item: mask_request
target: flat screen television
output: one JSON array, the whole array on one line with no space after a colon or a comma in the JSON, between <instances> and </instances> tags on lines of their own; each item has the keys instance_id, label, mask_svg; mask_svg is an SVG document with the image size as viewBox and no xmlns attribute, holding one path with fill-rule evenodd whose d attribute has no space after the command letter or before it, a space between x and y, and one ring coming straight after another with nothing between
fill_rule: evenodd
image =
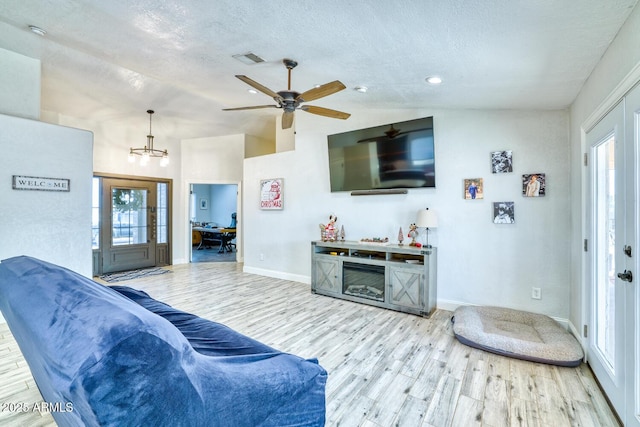
<instances>
[{"instance_id":1,"label":"flat screen television","mask_svg":"<svg viewBox=\"0 0 640 427\"><path fill-rule=\"evenodd\" d=\"M435 187L435 165L433 117L418 119L335 134L328 136L328 147L331 191L378 190L390 189Z\"/></svg>"}]
</instances>

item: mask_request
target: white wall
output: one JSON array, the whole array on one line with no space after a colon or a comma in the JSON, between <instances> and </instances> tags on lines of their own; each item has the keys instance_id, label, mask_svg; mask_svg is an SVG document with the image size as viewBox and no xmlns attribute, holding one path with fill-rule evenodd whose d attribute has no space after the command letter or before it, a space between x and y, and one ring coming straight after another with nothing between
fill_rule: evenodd
<instances>
[{"instance_id":1,"label":"white wall","mask_svg":"<svg viewBox=\"0 0 640 427\"><path fill-rule=\"evenodd\" d=\"M585 210L586 170L582 165L582 157L586 149L583 138L586 127L592 125L600 118L640 79L640 7L636 6L605 54L592 73L571 107L571 163L572 167L571 184L572 201L571 206L572 220L571 239L572 243L570 304L571 308L570 322L579 330L586 321L588 310L584 305L585 279L585 254L582 247L583 240L586 235L584 214Z\"/></svg>"},{"instance_id":2,"label":"white wall","mask_svg":"<svg viewBox=\"0 0 640 427\"><path fill-rule=\"evenodd\" d=\"M39 60L27 57L4 49L0 49L0 114L3 114L26 118L36 119L40 119L41 75L41 64Z\"/></svg>"},{"instance_id":3,"label":"white wall","mask_svg":"<svg viewBox=\"0 0 640 427\"><path fill-rule=\"evenodd\" d=\"M441 307L453 307L459 303L492 304L539 312L562 318L568 318L569 276L569 153L568 140L569 120L568 111L500 111L454 110L392 111L369 110L352 112L352 117L346 121L331 120L298 113L296 119L296 150L245 160L243 202L245 242L244 258L246 271L310 283L310 241L319 238L318 223L326 223L330 213L336 213L349 241L366 237L388 237L395 241L400 226L406 234L410 223L415 222L417 210L428 207L437 211L440 226L430 234L430 242L438 247L438 300ZM437 188L408 190L410 194L354 197L347 193L331 193L329 187L327 145L327 134L434 115ZM260 179L284 177L284 211L261 211L258 206ZM538 198L523 198L521 187L521 174L546 172L547 196ZM496 225L492 223L492 205L493 201L515 201L516 225ZM493 175L490 168L490 151L513 149L514 173ZM485 200L463 201L463 178L484 178ZM541 287L542 300L531 300L531 287Z\"/></svg>"},{"instance_id":4,"label":"white wall","mask_svg":"<svg viewBox=\"0 0 640 427\"><path fill-rule=\"evenodd\" d=\"M68 268L88 277L92 277L91 232L91 218L92 136L91 132L62 127L22 118L0 115L0 150L3 154L0 158L0 259L21 255L33 256ZM64 178L70 180L70 192L12 190L12 175L18 175L51 178Z\"/></svg>"}]
</instances>

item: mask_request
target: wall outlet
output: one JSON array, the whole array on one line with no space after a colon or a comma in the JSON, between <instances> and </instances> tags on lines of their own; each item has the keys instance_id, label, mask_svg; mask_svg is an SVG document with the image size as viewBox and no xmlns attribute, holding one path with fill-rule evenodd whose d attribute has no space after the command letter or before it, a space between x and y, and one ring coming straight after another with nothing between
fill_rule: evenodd
<instances>
[{"instance_id":1,"label":"wall outlet","mask_svg":"<svg viewBox=\"0 0 640 427\"><path fill-rule=\"evenodd\" d=\"M541 298L541 288L534 287L532 288L531 297L532 299L536 299L540 300Z\"/></svg>"}]
</instances>

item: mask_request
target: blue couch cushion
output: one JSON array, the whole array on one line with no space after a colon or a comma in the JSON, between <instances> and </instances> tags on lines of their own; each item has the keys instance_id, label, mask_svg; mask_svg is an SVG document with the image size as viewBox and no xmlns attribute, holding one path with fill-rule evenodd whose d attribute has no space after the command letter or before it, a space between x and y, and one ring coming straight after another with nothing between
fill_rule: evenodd
<instances>
[{"instance_id":1,"label":"blue couch cushion","mask_svg":"<svg viewBox=\"0 0 640 427\"><path fill-rule=\"evenodd\" d=\"M135 425L174 426L324 426L326 371L316 363L272 349L218 324L199 328L207 333L220 333L222 337L202 338L203 342L223 343L209 353L195 351L188 339L170 322L110 288L61 267L32 258L23 256L4 260L0 265L0 308L29 366L44 399L48 402L73 403L73 411L52 413L59 426L112 426ZM197 342L197 336L186 331L192 341Z\"/></svg>"},{"instance_id":2,"label":"blue couch cushion","mask_svg":"<svg viewBox=\"0 0 640 427\"><path fill-rule=\"evenodd\" d=\"M204 319L192 314L178 310L163 302L155 300L146 292L125 286L111 286L111 288L142 306L148 310L166 319L178 329L196 351L202 354L211 356L261 354L265 356L276 355L280 352L260 342L240 334L225 325Z\"/></svg>"}]
</instances>

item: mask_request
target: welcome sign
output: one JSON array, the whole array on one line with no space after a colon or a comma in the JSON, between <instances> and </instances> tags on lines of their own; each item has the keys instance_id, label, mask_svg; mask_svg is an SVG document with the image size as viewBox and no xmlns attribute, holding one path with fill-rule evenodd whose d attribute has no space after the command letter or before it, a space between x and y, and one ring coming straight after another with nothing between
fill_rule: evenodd
<instances>
[{"instance_id":1,"label":"welcome sign","mask_svg":"<svg viewBox=\"0 0 640 427\"><path fill-rule=\"evenodd\" d=\"M13 175L13 190L25 190L48 191L55 191L70 192L70 180L61 178L50 178L26 176Z\"/></svg>"}]
</instances>

